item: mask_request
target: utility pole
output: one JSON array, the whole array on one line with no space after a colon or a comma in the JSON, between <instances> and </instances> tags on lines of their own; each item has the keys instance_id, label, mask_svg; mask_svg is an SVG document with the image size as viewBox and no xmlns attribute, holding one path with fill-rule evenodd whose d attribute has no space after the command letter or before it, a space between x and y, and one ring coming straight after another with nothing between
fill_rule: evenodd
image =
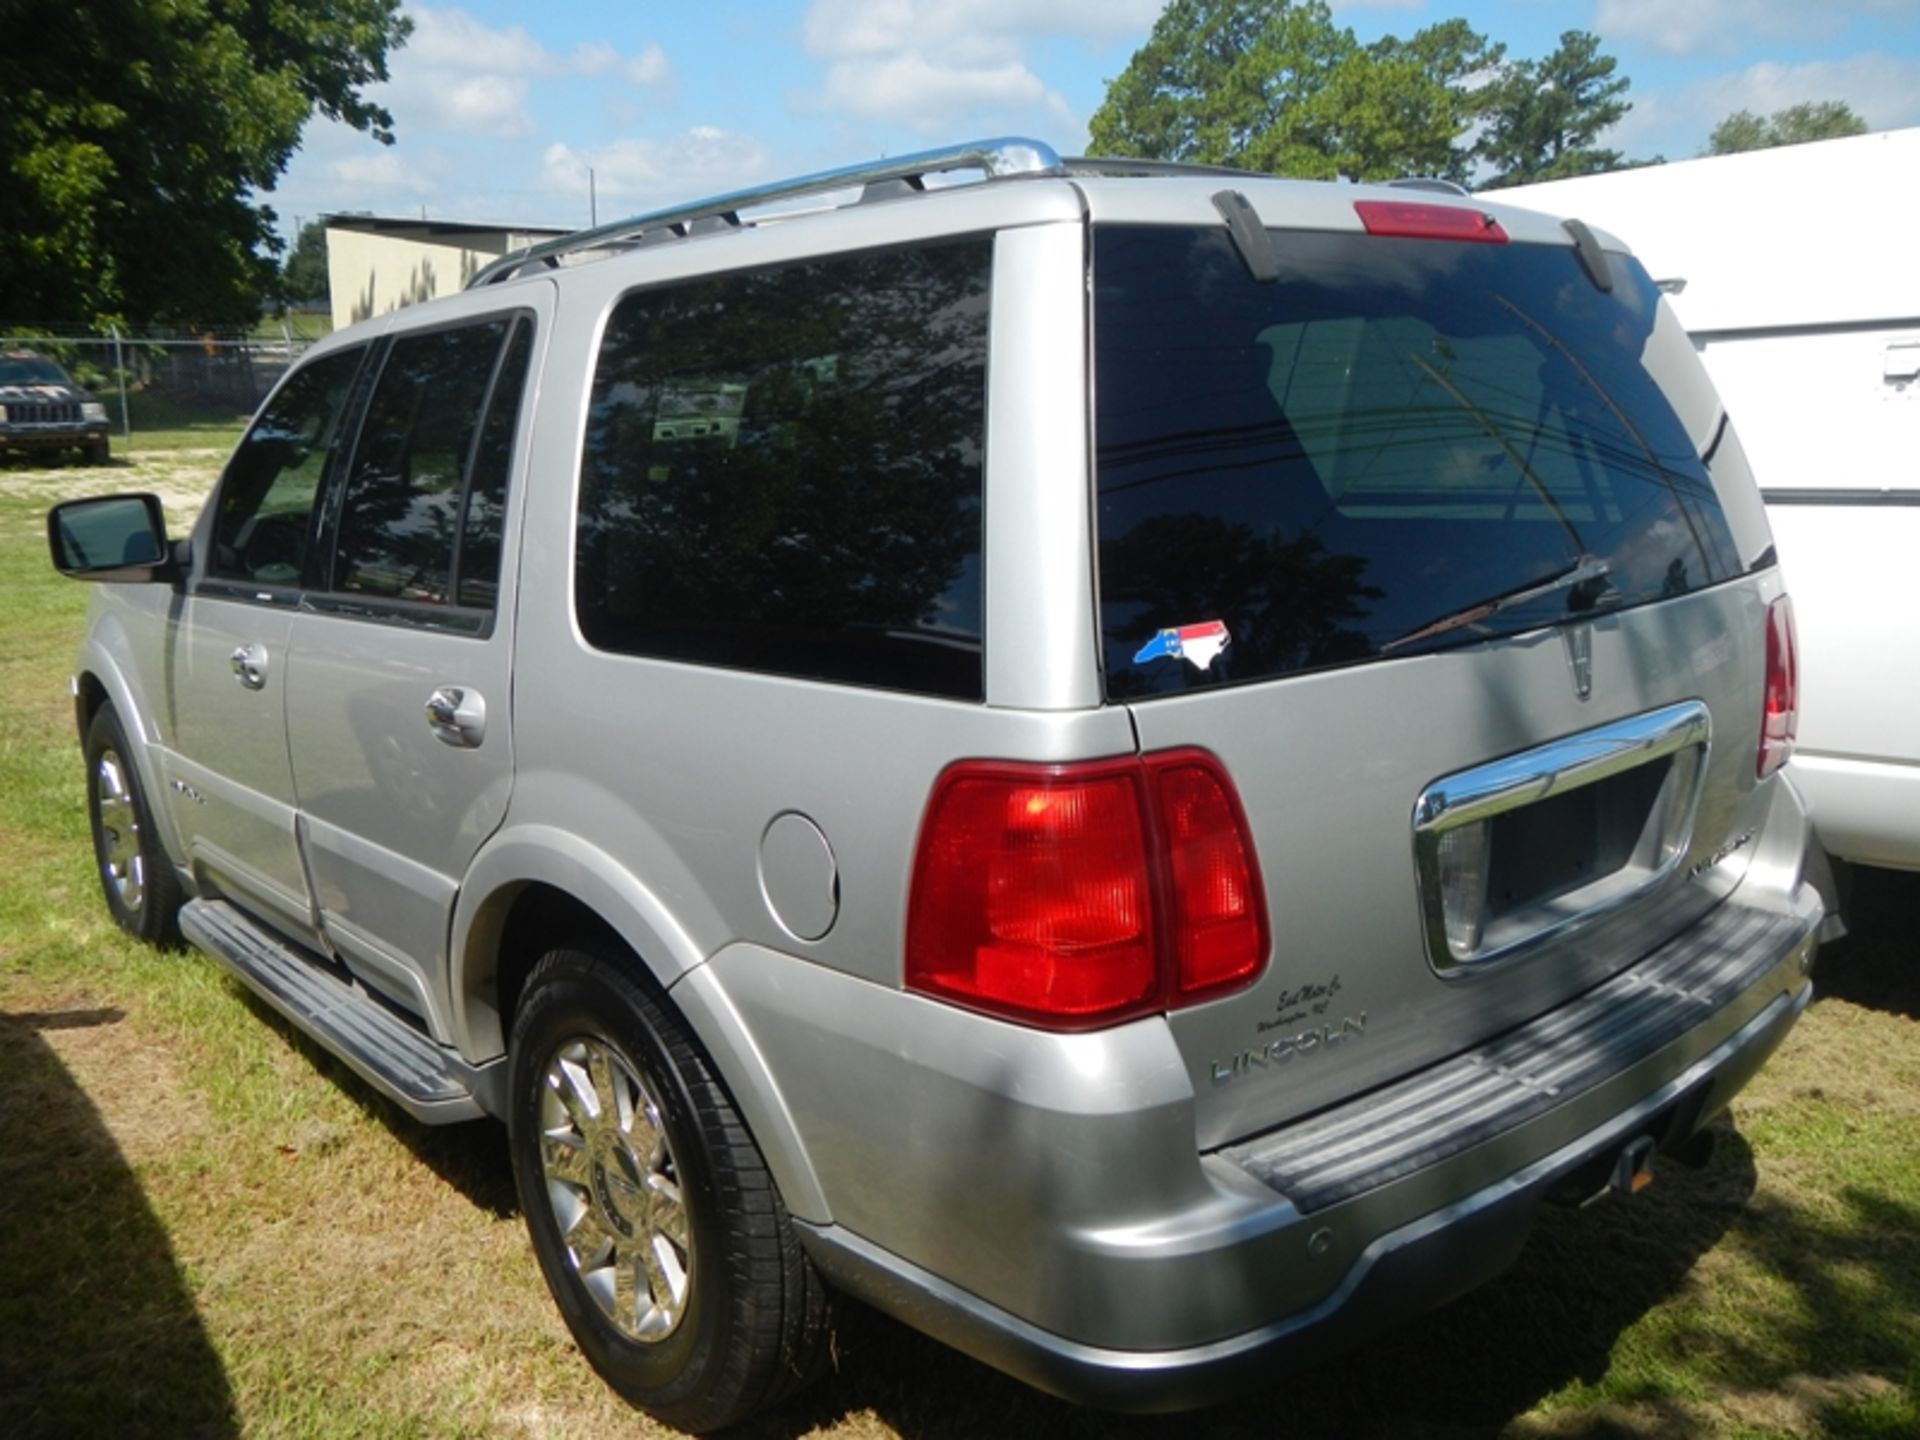
<instances>
[{"instance_id":1,"label":"utility pole","mask_svg":"<svg viewBox=\"0 0 1920 1440\"><path fill-rule=\"evenodd\" d=\"M588 167L589 181L590 213L590 228L597 228L597 198L595 172L592 167Z\"/></svg>"}]
</instances>

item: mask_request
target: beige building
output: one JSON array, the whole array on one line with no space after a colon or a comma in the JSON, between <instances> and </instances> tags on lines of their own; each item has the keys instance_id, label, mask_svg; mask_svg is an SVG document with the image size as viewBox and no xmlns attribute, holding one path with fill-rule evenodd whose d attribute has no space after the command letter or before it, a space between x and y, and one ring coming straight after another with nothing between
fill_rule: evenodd
<instances>
[{"instance_id":1,"label":"beige building","mask_svg":"<svg viewBox=\"0 0 1920 1440\"><path fill-rule=\"evenodd\" d=\"M537 227L508 228L456 222L336 214L325 219L333 328L461 290L478 270L498 256L568 232Z\"/></svg>"}]
</instances>

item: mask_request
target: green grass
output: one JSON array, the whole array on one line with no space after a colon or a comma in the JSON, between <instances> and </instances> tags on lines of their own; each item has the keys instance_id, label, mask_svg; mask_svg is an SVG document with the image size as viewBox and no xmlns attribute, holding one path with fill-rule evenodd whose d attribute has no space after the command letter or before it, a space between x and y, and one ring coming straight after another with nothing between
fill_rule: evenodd
<instances>
[{"instance_id":1,"label":"green grass","mask_svg":"<svg viewBox=\"0 0 1920 1440\"><path fill-rule=\"evenodd\" d=\"M123 457L143 452L206 449L218 451L223 459L250 421L250 414L235 407L187 403L166 394L135 390L129 397L132 436L116 433L112 444L115 456Z\"/></svg>"},{"instance_id":2,"label":"green grass","mask_svg":"<svg viewBox=\"0 0 1920 1440\"><path fill-rule=\"evenodd\" d=\"M137 429L131 437L117 434L112 437L112 452L115 459L126 460L145 454L189 450L215 453L222 461L229 454L246 428L246 419L210 420L150 429Z\"/></svg>"},{"instance_id":3,"label":"green grass","mask_svg":"<svg viewBox=\"0 0 1920 1440\"><path fill-rule=\"evenodd\" d=\"M151 482L168 492L176 530L219 461L186 455L141 458L130 470L0 474L0 585L8 627L0 651L0 1173L0 1429L10 1436L662 1435L610 1397L577 1355L545 1294L524 1241L499 1131L485 1124L433 1131L413 1124L250 1000L208 960L130 945L106 922L90 869L78 755L65 683L88 589L50 574L40 538L43 508L83 480ZM1635 1202L1548 1213L1516 1268L1488 1287L1365 1348L1217 1409L1173 1421L1116 1418L1061 1406L887 1321L857 1318L840 1339L838 1372L752 1436L1221 1436L1842 1436L1888 1440L1920 1434L1920 961L1912 927L1920 882L1863 877L1856 937L1822 957L1822 997L1738 1105L1707 1170L1661 1167L1659 1184Z\"/></svg>"},{"instance_id":4,"label":"green grass","mask_svg":"<svg viewBox=\"0 0 1920 1440\"><path fill-rule=\"evenodd\" d=\"M318 340L331 334L333 327L331 315L327 313L290 312L283 316L263 316L249 332L251 338L268 342L281 341L290 335L295 343Z\"/></svg>"}]
</instances>

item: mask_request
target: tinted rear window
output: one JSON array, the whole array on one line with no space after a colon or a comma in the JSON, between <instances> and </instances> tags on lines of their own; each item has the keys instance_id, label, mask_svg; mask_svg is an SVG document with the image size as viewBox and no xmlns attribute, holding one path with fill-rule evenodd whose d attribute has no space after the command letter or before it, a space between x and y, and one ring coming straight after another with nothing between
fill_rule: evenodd
<instances>
[{"instance_id":1,"label":"tinted rear window","mask_svg":"<svg viewBox=\"0 0 1920 1440\"><path fill-rule=\"evenodd\" d=\"M1094 232L1096 419L1102 619L1108 694L1121 699L1247 681L1474 642L1588 612L1679 595L1738 573L1736 549L1700 455L1642 360L1651 341L1658 293L1638 264L1615 259L1616 288L1607 295L1591 284L1570 248L1274 231L1282 272L1278 283L1255 283L1221 228L1111 227Z\"/></svg>"},{"instance_id":2,"label":"tinted rear window","mask_svg":"<svg viewBox=\"0 0 1920 1440\"><path fill-rule=\"evenodd\" d=\"M616 304L599 354L585 442L576 557L575 607L582 632L595 647L632 654L972 699L982 697L980 546L991 240L983 239L817 260L633 293Z\"/></svg>"}]
</instances>

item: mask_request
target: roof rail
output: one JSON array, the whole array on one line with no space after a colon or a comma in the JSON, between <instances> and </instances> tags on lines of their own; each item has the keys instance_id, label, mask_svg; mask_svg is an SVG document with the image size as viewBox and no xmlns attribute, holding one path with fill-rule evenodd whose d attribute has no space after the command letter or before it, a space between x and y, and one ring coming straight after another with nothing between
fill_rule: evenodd
<instances>
[{"instance_id":1,"label":"roof rail","mask_svg":"<svg viewBox=\"0 0 1920 1440\"><path fill-rule=\"evenodd\" d=\"M1409 176L1390 179L1385 182L1389 187L1411 189L1464 197L1472 193L1466 186L1454 181L1438 177Z\"/></svg>"},{"instance_id":2,"label":"roof rail","mask_svg":"<svg viewBox=\"0 0 1920 1440\"><path fill-rule=\"evenodd\" d=\"M1204 176L1248 178L1262 178L1262 173L1231 165L1182 162L1119 156L1090 156L1065 159L1062 163L1067 174L1094 177Z\"/></svg>"},{"instance_id":3,"label":"roof rail","mask_svg":"<svg viewBox=\"0 0 1920 1440\"><path fill-rule=\"evenodd\" d=\"M1000 137L865 163L776 182L617 221L511 252L480 269L466 285L470 289L509 280L530 263L556 268L562 256L588 250L634 244L738 227L740 210L862 186L864 198L885 198L924 187L926 176L977 169L990 179L1008 176L1064 174L1061 158L1044 142L1016 137Z\"/></svg>"}]
</instances>

